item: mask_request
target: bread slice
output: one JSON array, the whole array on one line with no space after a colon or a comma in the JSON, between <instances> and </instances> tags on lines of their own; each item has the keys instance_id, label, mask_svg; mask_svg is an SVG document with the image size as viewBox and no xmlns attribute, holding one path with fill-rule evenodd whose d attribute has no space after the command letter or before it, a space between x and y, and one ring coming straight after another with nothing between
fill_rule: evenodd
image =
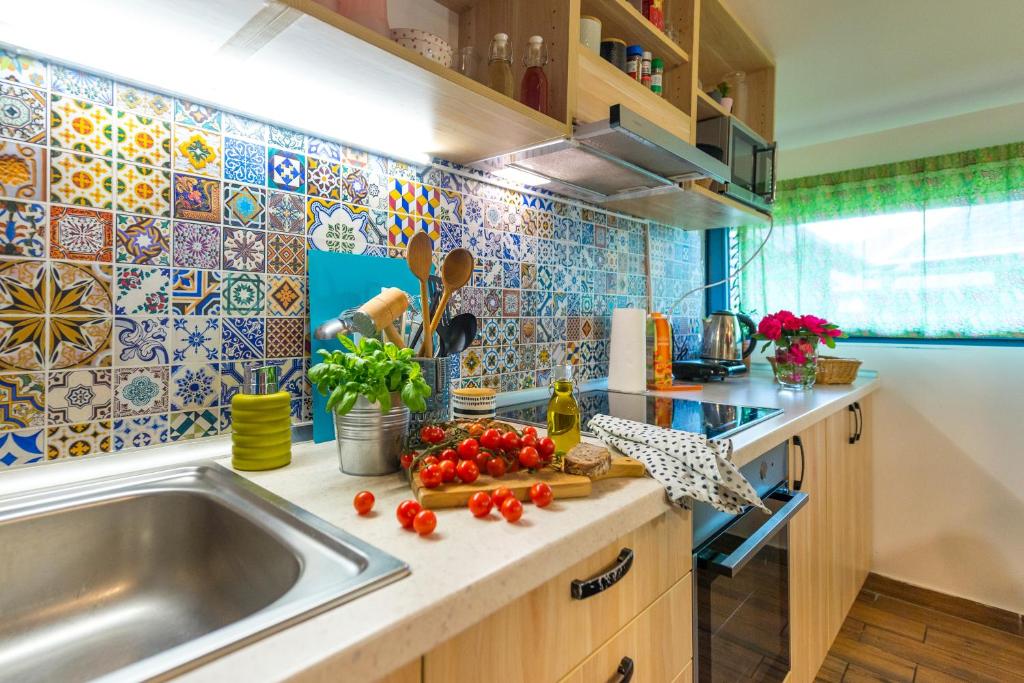
<instances>
[{"instance_id":1,"label":"bread slice","mask_svg":"<svg viewBox=\"0 0 1024 683\"><path fill-rule=\"evenodd\" d=\"M606 447L581 442L572 448L565 454L563 468L566 473L595 477L607 473L611 467L611 453Z\"/></svg>"}]
</instances>

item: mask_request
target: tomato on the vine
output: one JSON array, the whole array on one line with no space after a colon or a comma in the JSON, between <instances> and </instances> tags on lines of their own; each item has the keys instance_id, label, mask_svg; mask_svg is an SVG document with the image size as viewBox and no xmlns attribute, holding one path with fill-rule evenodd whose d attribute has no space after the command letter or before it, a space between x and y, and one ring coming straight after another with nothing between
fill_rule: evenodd
<instances>
[{"instance_id":1,"label":"tomato on the vine","mask_svg":"<svg viewBox=\"0 0 1024 683\"><path fill-rule=\"evenodd\" d=\"M479 437L485 430L484 426L479 423L472 423L467 430L471 437Z\"/></svg>"},{"instance_id":2,"label":"tomato on the vine","mask_svg":"<svg viewBox=\"0 0 1024 683\"><path fill-rule=\"evenodd\" d=\"M442 427L435 425L426 425L420 429L419 435L421 440L426 443L435 444L443 441L445 437L445 433Z\"/></svg>"},{"instance_id":3,"label":"tomato on the vine","mask_svg":"<svg viewBox=\"0 0 1024 683\"><path fill-rule=\"evenodd\" d=\"M367 491L360 491L354 496L353 504L355 509L359 515L366 515L371 511L375 501L375 498L371 492Z\"/></svg>"},{"instance_id":4,"label":"tomato on the vine","mask_svg":"<svg viewBox=\"0 0 1024 683\"><path fill-rule=\"evenodd\" d=\"M491 497L494 503L494 505L500 508L504 501L511 497L515 496L514 495L510 488L506 486L500 486L492 492Z\"/></svg>"},{"instance_id":5,"label":"tomato on the vine","mask_svg":"<svg viewBox=\"0 0 1024 683\"><path fill-rule=\"evenodd\" d=\"M420 464L421 469L426 467L430 465L437 464L439 463L439 459L433 455L424 457Z\"/></svg>"},{"instance_id":6,"label":"tomato on the vine","mask_svg":"<svg viewBox=\"0 0 1024 683\"><path fill-rule=\"evenodd\" d=\"M422 510L422 506L415 500L405 500L400 503L396 510L396 516L401 526L407 529L412 528L413 518Z\"/></svg>"},{"instance_id":7,"label":"tomato on the vine","mask_svg":"<svg viewBox=\"0 0 1024 683\"><path fill-rule=\"evenodd\" d=\"M400 456L400 462L403 469L409 469L411 466L415 458L415 453L405 453Z\"/></svg>"},{"instance_id":8,"label":"tomato on the vine","mask_svg":"<svg viewBox=\"0 0 1024 683\"><path fill-rule=\"evenodd\" d=\"M524 436L530 436L537 437L537 429L532 426L526 426L522 431Z\"/></svg>"},{"instance_id":9,"label":"tomato on the vine","mask_svg":"<svg viewBox=\"0 0 1024 683\"><path fill-rule=\"evenodd\" d=\"M424 487L432 489L438 487L442 481L442 471L439 463L432 463L422 468L419 473L420 480Z\"/></svg>"},{"instance_id":10,"label":"tomato on the vine","mask_svg":"<svg viewBox=\"0 0 1024 683\"><path fill-rule=\"evenodd\" d=\"M479 477L479 469L474 461L470 460L461 460L456 467L456 472L459 479L464 483L472 483Z\"/></svg>"},{"instance_id":11,"label":"tomato on the vine","mask_svg":"<svg viewBox=\"0 0 1024 683\"><path fill-rule=\"evenodd\" d=\"M492 457L487 464L487 471L489 475L495 478L501 478L506 474L507 468L507 463L502 457Z\"/></svg>"},{"instance_id":12,"label":"tomato on the vine","mask_svg":"<svg viewBox=\"0 0 1024 683\"><path fill-rule=\"evenodd\" d=\"M514 432L510 431L505 433L501 436L501 446L507 450L512 450L520 446L520 437Z\"/></svg>"},{"instance_id":13,"label":"tomato on the vine","mask_svg":"<svg viewBox=\"0 0 1024 683\"><path fill-rule=\"evenodd\" d=\"M540 457L536 448L530 446L526 446L521 449L519 453L518 460L521 466L527 469L537 469L540 465Z\"/></svg>"},{"instance_id":14,"label":"tomato on the vine","mask_svg":"<svg viewBox=\"0 0 1024 683\"><path fill-rule=\"evenodd\" d=\"M488 516L494 504L491 497L486 492L478 491L471 496L468 502L469 509L474 516L479 518Z\"/></svg>"},{"instance_id":15,"label":"tomato on the vine","mask_svg":"<svg viewBox=\"0 0 1024 683\"><path fill-rule=\"evenodd\" d=\"M501 432L498 430L493 428L489 428L482 433L479 438L480 444L486 448L491 449L497 449L501 447Z\"/></svg>"},{"instance_id":16,"label":"tomato on the vine","mask_svg":"<svg viewBox=\"0 0 1024 683\"><path fill-rule=\"evenodd\" d=\"M537 448L540 454L545 457L553 455L555 453L556 447L554 441L549 437L543 437L538 441Z\"/></svg>"},{"instance_id":17,"label":"tomato on the vine","mask_svg":"<svg viewBox=\"0 0 1024 683\"><path fill-rule=\"evenodd\" d=\"M535 447L539 444L536 435L527 434L522 437L521 442L522 447Z\"/></svg>"},{"instance_id":18,"label":"tomato on the vine","mask_svg":"<svg viewBox=\"0 0 1024 683\"><path fill-rule=\"evenodd\" d=\"M453 481L456 476L456 462L449 460L442 460L439 464L442 480L442 482L447 483Z\"/></svg>"},{"instance_id":19,"label":"tomato on the vine","mask_svg":"<svg viewBox=\"0 0 1024 683\"><path fill-rule=\"evenodd\" d=\"M481 472L486 472L487 468L487 464L490 460L492 458L492 454L489 452L480 450L477 454L476 458L474 459L478 467Z\"/></svg>"},{"instance_id":20,"label":"tomato on the vine","mask_svg":"<svg viewBox=\"0 0 1024 683\"><path fill-rule=\"evenodd\" d=\"M553 492L550 486L544 482L537 482L531 486L529 493L530 497L534 504L541 508L545 507L551 503L553 499Z\"/></svg>"},{"instance_id":21,"label":"tomato on the vine","mask_svg":"<svg viewBox=\"0 0 1024 683\"><path fill-rule=\"evenodd\" d=\"M459 458L456 450L451 448L447 448L440 453L439 458L442 461L448 461L457 462Z\"/></svg>"},{"instance_id":22,"label":"tomato on the vine","mask_svg":"<svg viewBox=\"0 0 1024 683\"><path fill-rule=\"evenodd\" d=\"M431 534L436 527L437 522L435 513L430 510L422 510L415 515L412 524L413 528L419 535L424 536Z\"/></svg>"},{"instance_id":23,"label":"tomato on the vine","mask_svg":"<svg viewBox=\"0 0 1024 683\"><path fill-rule=\"evenodd\" d=\"M460 459L467 460L475 458L479 449L479 444L476 439L468 438L458 444L457 449L457 453Z\"/></svg>"},{"instance_id":24,"label":"tomato on the vine","mask_svg":"<svg viewBox=\"0 0 1024 683\"><path fill-rule=\"evenodd\" d=\"M510 497L503 502L500 509L502 516L510 523L516 522L521 518L523 511L522 503L516 497Z\"/></svg>"}]
</instances>

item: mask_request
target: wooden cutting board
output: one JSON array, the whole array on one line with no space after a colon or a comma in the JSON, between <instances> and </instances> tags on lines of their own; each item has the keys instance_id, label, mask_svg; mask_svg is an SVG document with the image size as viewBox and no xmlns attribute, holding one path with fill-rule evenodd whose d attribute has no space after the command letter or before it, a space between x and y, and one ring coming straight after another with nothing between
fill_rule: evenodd
<instances>
[{"instance_id":1,"label":"wooden cutting board","mask_svg":"<svg viewBox=\"0 0 1024 683\"><path fill-rule=\"evenodd\" d=\"M444 484L432 490L422 486L418 475L413 476L412 489L416 498L424 508L439 509L465 506L472 495L479 491L489 492L502 485L508 487L518 499L529 501L529 489L534 483L545 482L552 488L555 500L590 496L593 481L586 476L576 475L546 469L532 473L525 471L507 474L499 480L485 475L471 484L457 483ZM642 477L645 471L643 464L625 456L615 455L609 472L594 479L605 479L619 477Z\"/></svg>"}]
</instances>

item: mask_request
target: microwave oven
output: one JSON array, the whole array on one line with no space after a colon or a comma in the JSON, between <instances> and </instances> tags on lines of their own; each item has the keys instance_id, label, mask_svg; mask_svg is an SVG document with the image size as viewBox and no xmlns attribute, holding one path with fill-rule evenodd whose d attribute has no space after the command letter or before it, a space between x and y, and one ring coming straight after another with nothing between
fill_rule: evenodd
<instances>
[{"instance_id":1,"label":"microwave oven","mask_svg":"<svg viewBox=\"0 0 1024 683\"><path fill-rule=\"evenodd\" d=\"M711 189L760 211L770 213L775 196L776 144L767 142L753 131L733 117L717 117L697 122L697 147L727 165L731 172L731 181L727 183L713 182Z\"/></svg>"}]
</instances>

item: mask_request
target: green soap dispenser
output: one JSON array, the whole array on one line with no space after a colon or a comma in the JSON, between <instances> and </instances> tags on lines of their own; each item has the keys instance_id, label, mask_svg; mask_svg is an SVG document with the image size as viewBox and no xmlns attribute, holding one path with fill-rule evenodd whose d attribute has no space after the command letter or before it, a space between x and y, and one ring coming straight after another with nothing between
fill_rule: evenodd
<instances>
[{"instance_id":1,"label":"green soap dispenser","mask_svg":"<svg viewBox=\"0 0 1024 683\"><path fill-rule=\"evenodd\" d=\"M291 463L291 435L290 394L279 389L279 369L275 364L245 367L243 386L231 400L232 420L232 465L235 469L251 471L275 469Z\"/></svg>"}]
</instances>

